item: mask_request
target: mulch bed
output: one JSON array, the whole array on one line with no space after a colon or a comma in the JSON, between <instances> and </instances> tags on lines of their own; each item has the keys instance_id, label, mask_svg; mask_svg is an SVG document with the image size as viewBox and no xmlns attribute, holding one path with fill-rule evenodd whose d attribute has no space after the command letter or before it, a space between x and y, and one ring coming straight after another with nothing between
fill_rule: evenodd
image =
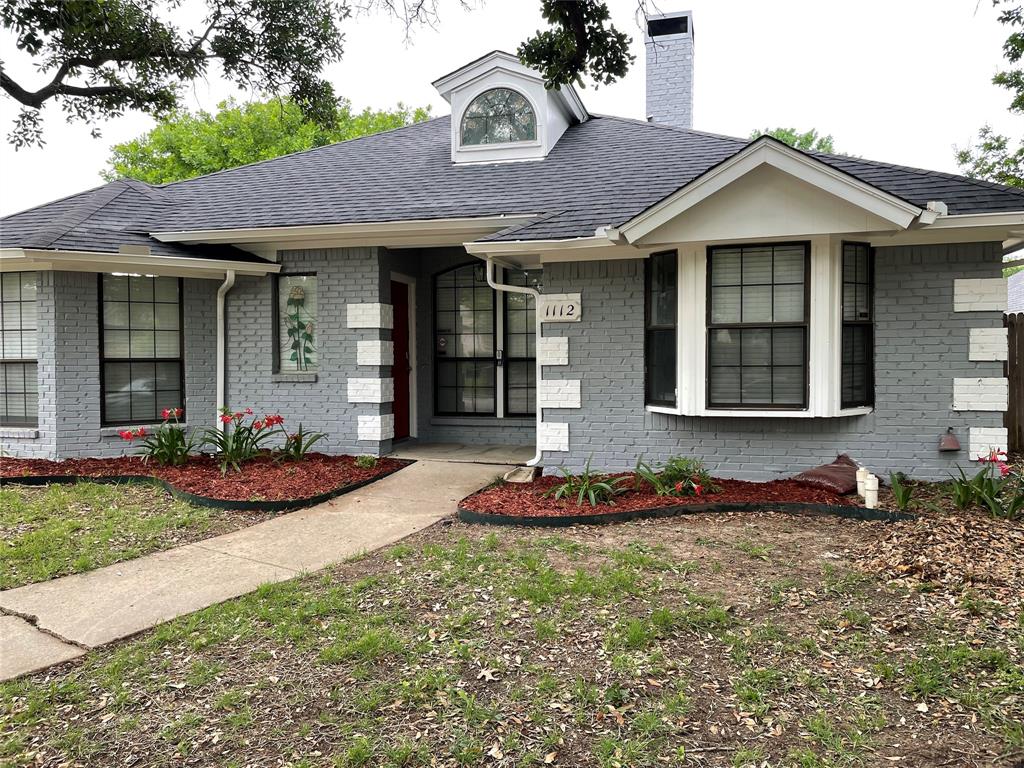
<instances>
[{"instance_id":1,"label":"mulch bed","mask_svg":"<svg viewBox=\"0 0 1024 768\"><path fill-rule=\"evenodd\" d=\"M844 496L808 486L793 480L778 480L763 482L715 479L721 490L714 493L688 497L658 496L644 483L639 490L634 490L629 480L630 490L614 498L614 504L601 504L592 508L586 500L582 507L576 505L576 498L558 500L544 494L562 482L562 477L545 476L528 483L509 483L494 485L468 497L461 502L460 507L476 513L521 517L574 517L582 515L612 515L627 512L690 505L794 503L857 507L860 500L854 496Z\"/></svg>"},{"instance_id":2,"label":"mulch bed","mask_svg":"<svg viewBox=\"0 0 1024 768\"><path fill-rule=\"evenodd\" d=\"M297 501L323 495L354 484L363 483L405 467L408 462L390 458L379 459L373 468L362 468L356 465L356 458L348 455L332 456L316 453L307 455L306 460L276 462L270 457L261 457L243 464L241 473L230 470L222 477L218 463L212 458L203 456L190 459L185 465L177 467L162 467L135 457L70 459L61 461L0 457L0 480L30 477L74 476L88 478L104 478L149 476L164 481L182 491L211 499L226 501Z\"/></svg>"}]
</instances>

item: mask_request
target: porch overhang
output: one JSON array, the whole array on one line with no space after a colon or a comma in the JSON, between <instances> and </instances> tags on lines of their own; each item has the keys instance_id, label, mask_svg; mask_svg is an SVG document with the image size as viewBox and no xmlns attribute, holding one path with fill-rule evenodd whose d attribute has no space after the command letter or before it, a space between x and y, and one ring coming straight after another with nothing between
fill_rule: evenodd
<instances>
[{"instance_id":1,"label":"porch overhang","mask_svg":"<svg viewBox=\"0 0 1024 768\"><path fill-rule=\"evenodd\" d=\"M507 228L528 223L537 217L533 214L497 214L477 217L402 220L398 221L346 223L299 226L287 226L231 229L175 230L157 231L149 234L160 242L194 244L228 244L270 260L276 260L276 251L297 249L377 246L399 248L433 247L459 245L469 240L490 235Z\"/></svg>"},{"instance_id":2,"label":"porch overhang","mask_svg":"<svg viewBox=\"0 0 1024 768\"><path fill-rule=\"evenodd\" d=\"M164 256L140 253L125 253L17 248L0 248L0 271L66 271L89 272L120 272L139 273L173 277L191 277L205 279L222 279L229 270L238 275L261 276L280 272L280 264L212 259Z\"/></svg>"}]
</instances>

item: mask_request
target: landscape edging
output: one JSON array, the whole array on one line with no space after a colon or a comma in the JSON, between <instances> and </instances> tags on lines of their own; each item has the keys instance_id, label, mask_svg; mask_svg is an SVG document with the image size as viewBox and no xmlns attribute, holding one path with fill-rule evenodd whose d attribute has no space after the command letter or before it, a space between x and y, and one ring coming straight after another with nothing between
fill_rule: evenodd
<instances>
[{"instance_id":1,"label":"landscape edging","mask_svg":"<svg viewBox=\"0 0 1024 768\"><path fill-rule=\"evenodd\" d=\"M78 475L30 475L0 479L0 484L8 483L29 486L38 486L50 484L71 484L79 482L89 482L105 484L148 484L162 488L175 498L200 506L224 510L251 511L273 513L291 511L316 505L361 488L397 472L415 462L408 461L399 466L375 476L315 496L298 499L269 501L227 500L203 496L179 489L168 481L149 475L82 476Z\"/></svg>"},{"instance_id":2,"label":"landscape edging","mask_svg":"<svg viewBox=\"0 0 1024 768\"><path fill-rule=\"evenodd\" d=\"M911 514L854 506L793 502L735 502L712 504L686 504L595 514L585 514L570 516L520 516L478 512L466 508L461 501L458 507L458 517L462 522L503 526L566 527L574 525L594 525L678 516L689 514L748 511L773 511L794 514L833 515L844 518L865 521L895 522L917 519Z\"/></svg>"}]
</instances>

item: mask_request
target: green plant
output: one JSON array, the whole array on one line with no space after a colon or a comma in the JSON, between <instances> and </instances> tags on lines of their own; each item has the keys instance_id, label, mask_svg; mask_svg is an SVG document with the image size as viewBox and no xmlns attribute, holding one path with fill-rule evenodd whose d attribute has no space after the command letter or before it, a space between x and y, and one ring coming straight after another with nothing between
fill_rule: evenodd
<instances>
[{"instance_id":1,"label":"green plant","mask_svg":"<svg viewBox=\"0 0 1024 768\"><path fill-rule=\"evenodd\" d=\"M957 467L960 477L953 477L951 483L951 495L955 506L960 510L966 510L975 504L976 498L975 486L972 478L968 478L962 467Z\"/></svg>"},{"instance_id":2,"label":"green plant","mask_svg":"<svg viewBox=\"0 0 1024 768\"><path fill-rule=\"evenodd\" d=\"M284 428L277 429L285 420L278 414L268 415L261 419L252 418L247 425L244 421L246 416L253 416L252 408L248 408L243 412L232 412L227 408L222 408L220 418L222 429L206 429L204 444L212 447L219 460L222 475L226 474L229 467L241 472L241 463L249 460L261 454L265 442L279 432L286 434Z\"/></svg>"},{"instance_id":3,"label":"green plant","mask_svg":"<svg viewBox=\"0 0 1024 768\"><path fill-rule=\"evenodd\" d=\"M320 440L326 438L325 434L318 432L305 432L301 423L295 433L287 434L283 447L279 451L279 457L300 462L305 458L314 444Z\"/></svg>"},{"instance_id":4,"label":"green plant","mask_svg":"<svg viewBox=\"0 0 1024 768\"><path fill-rule=\"evenodd\" d=\"M623 477L611 477L605 474L593 473L590 467L592 460L588 459L584 469L579 475L575 475L563 467L558 468L565 481L551 488L543 495L552 496L556 499L575 497L577 506L582 506L585 499L593 508L599 504L614 504L614 497L626 491L621 485L627 479Z\"/></svg>"},{"instance_id":5,"label":"green plant","mask_svg":"<svg viewBox=\"0 0 1024 768\"><path fill-rule=\"evenodd\" d=\"M371 455L361 455L357 457L355 462L357 467L364 469L371 469L376 467L378 463L378 459Z\"/></svg>"},{"instance_id":6,"label":"green plant","mask_svg":"<svg viewBox=\"0 0 1024 768\"><path fill-rule=\"evenodd\" d=\"M902 512L907 510L911 503L914 491L914 487L908 483L908 478L902 473L899 472L890 474L890 485L894 500L898 510Z\"/></svg>"},{"instance_id":7,"label":"green plant","mask_svg":"<svg viewBox=\"0 0 1024 768\"><path fill-rule=\"evenodd\" d=\"M644 462L642 456L637 462L635 470L635 485L638 490L644 482L648 483L658 496L701 496L721 490L699 459L684 457L673 457L660 468L656 468Z\"/></svg>"},{"instance_id":8,"label":"green plant","mask_svg":"<svg viewBox=\"0 0 1024 768\"><path fill-rule=\"evenodd\" d=\"M179 420L183 412L181 408L165 408L162 413L163 423L151 434L143 427L136 430L123 430L118 433L123 440L130 442L141 438L145 438L140 448L140 453L147 462L151 460L162 466L179 466L185 463L196 446L195 432L187 435Z\"/></svg>"}]
</instances>

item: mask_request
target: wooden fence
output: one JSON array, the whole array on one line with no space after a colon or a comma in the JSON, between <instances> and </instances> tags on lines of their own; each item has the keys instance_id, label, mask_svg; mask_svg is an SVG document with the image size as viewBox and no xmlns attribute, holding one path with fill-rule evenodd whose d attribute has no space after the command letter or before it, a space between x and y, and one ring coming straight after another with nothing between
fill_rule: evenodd
<instances>
[{"instance_id":1,"label":"wooden fence","mask_svg":"<svg viewBox=\"0 0 1024 768\"><path fill-rule=\"evenodd\" d=\"M1007 377L1009 381L1009 406L1005 416L1005 425L1008 431L1008 449L1013 452L1024 452L1024 312L1004 315L1004 323L1008 330L1008 342L1009 350L1008 359L1005 365Z\"/></svg>"}]
</instances>

